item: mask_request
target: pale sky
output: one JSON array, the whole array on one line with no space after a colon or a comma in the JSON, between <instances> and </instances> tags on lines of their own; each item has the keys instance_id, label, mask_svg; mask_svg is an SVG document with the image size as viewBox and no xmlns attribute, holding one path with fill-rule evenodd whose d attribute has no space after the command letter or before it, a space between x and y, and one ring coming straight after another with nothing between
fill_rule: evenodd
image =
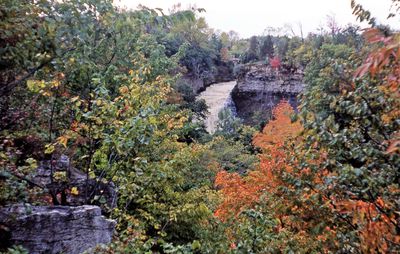
<instances>
[{"instance_id":1,"label":"pale sky","mask_svg":"<svg viewBox=\"0 0 400 254\"><path fill-rule=\"evenodd\" d=\"M238 32L241 37L245 38L255 35L262 35L264 31L267 27L282 27L286 24L291 24L295 32L299 34L298 23L302 24L304 35L309 32L316 31L318 27L325 26L328 15L334 16L337 22L341 25L352 23L358 24L355 17L352 13L350 5L350 0L246 0L244 1L232 0L129 0L114 0L119 6L123 6L134 9L140 4L152 8L162 8L166 14L169 8L175 4L180 3L184 7L195 5L199 8L203 8L207 11L199 15L205 17L208 24L212 28L227 32L231 30ZM358 0L357 2L361 4L373 14L371 15L377 17L379 22L385 24L389 24L395 28L400 28L400 25L397 18L391 18L391 23L386 20L388 14L391 6L391 0Z\"/></svg>"}]
</instances>

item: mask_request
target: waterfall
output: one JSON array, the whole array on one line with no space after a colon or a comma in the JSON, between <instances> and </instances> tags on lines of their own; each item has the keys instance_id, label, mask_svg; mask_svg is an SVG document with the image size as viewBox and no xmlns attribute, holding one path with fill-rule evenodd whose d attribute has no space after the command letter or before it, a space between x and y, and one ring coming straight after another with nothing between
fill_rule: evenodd
<instances>
[{"instance_id":1,"label":"waterfall","mask_svg":"<svg viewBox=\"0 0 400 254\"><path fill-rule=\"evenodd\" d=\"M236 84L236 81L231 81L229 82L217 83L210 86L204 91L199 95L198 99L204 99L206 103L209 108L209 113L205 121L206 128L209 133L214 133L215 131L218 119L218 114L221 110L225 108L229 108L234 116L236 116L236 110L235 105L232 99L231 93Z\"/></svg>"},{"instance_id":2,"label":"waterfall","mask_svg":"<svg viewBox=\"0 0 400 254\"><path fill-rule=\"evenodd\" d=\"M237 117L237 113L236 106L232 98L232 89L231 92L230 92L226 101L224 105L224 108L228 108L231 112L234 117Z\"/></svg>"}]
</instances>

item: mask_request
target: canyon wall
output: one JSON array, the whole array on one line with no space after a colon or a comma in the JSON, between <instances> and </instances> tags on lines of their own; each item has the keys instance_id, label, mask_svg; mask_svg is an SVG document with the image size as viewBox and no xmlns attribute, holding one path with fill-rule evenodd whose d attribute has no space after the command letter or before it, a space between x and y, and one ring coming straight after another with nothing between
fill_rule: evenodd
<instances>
[{"instance_id":1,"label":"canyon wall","mask_svg":"<svg viewBox=\"0 0 400 254\"><path fill-rule=\"evenodd\" d=\"M33 206L26 204L19 204L0 208L0 232L2 245L21 245L33 254L40 253L63 253L78 254L94 247L99 244L106 244L110 243L113 235L116 222L108 219L101 215L101 211L99 207L86 205L77 207L65 206Z\"/></svg>"},{"instance_id":2,"label":"canyon wall","mask_svg":"<svg viewBox=\"0 0 400 254\"><path fill-rule=\"evenodd\" d=\"M237 112L237 116L243 120L245 124L253 125L257 125L270 119L272 110L281 100L287 100L296 110L298 102L297 96L303 91L304 87L303 78L303 74L301 71L283 66L278 69L274 69L269 66L262 64L249 64L241 67L237 73L237 85L232 92L232 98L235 104Z\"/></svg>"}]
</instances>

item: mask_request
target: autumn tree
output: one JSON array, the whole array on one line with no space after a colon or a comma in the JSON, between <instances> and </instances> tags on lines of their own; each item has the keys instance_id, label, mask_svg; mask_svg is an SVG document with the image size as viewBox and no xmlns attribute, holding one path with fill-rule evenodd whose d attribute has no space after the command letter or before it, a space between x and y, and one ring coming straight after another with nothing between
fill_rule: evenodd
<instances>
[{"instance_id":1,"label":"autumn tree","mask_svg":"<svg viewBox=\"0 0 400 254\"><path fill-rule=\"evenodd\" d=\"M255 145L260 147L263 151L260 157L260 164L255 170L251 171L245 176L224 171L218 173L215 184L220 188L223 200L215 215L230 224L227 233L230 237L237 252L260 252L289 251L302 252L322 250L327 247L326 243L331 233L329 230L322 236L323 227L317 229L326 216L328 211L318 208L322 204L312 198L317 193L310 189L300 192L295 192L291 181L292 177L301 179L310 177L309 171L299 171L298 168L292 166L295 155L294 149L288 150L287 148L300 142L296 137L301 133L302 127L299 121L292 123L291 116L294 111L286 101L277 106L274 112L274 119L267 124L262 133L255 135L253 141Z\"/></svg>"}]
</instances>

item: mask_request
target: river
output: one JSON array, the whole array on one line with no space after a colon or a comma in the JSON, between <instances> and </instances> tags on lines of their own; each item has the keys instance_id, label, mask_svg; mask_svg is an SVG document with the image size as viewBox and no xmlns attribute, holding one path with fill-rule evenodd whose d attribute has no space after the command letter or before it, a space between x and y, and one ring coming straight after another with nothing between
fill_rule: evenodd
<instances>
[{"instance_id":1,"label":"river","mask_svg":"<svg viewBox=\"0 0 400 254\"><path fill-rule=\"evenodd\" d=\"M223 108L228 107L232 102L231 96L231 92L236 85L236 81L231 81L229 82L217 83L210 86L204 91L199 94L198 99L204 99L206 103L209 108L209 113L205 121L206 128L209 133L214 133L216 129L218 118L218 114Z\"/></svg>"}]
</instances>

